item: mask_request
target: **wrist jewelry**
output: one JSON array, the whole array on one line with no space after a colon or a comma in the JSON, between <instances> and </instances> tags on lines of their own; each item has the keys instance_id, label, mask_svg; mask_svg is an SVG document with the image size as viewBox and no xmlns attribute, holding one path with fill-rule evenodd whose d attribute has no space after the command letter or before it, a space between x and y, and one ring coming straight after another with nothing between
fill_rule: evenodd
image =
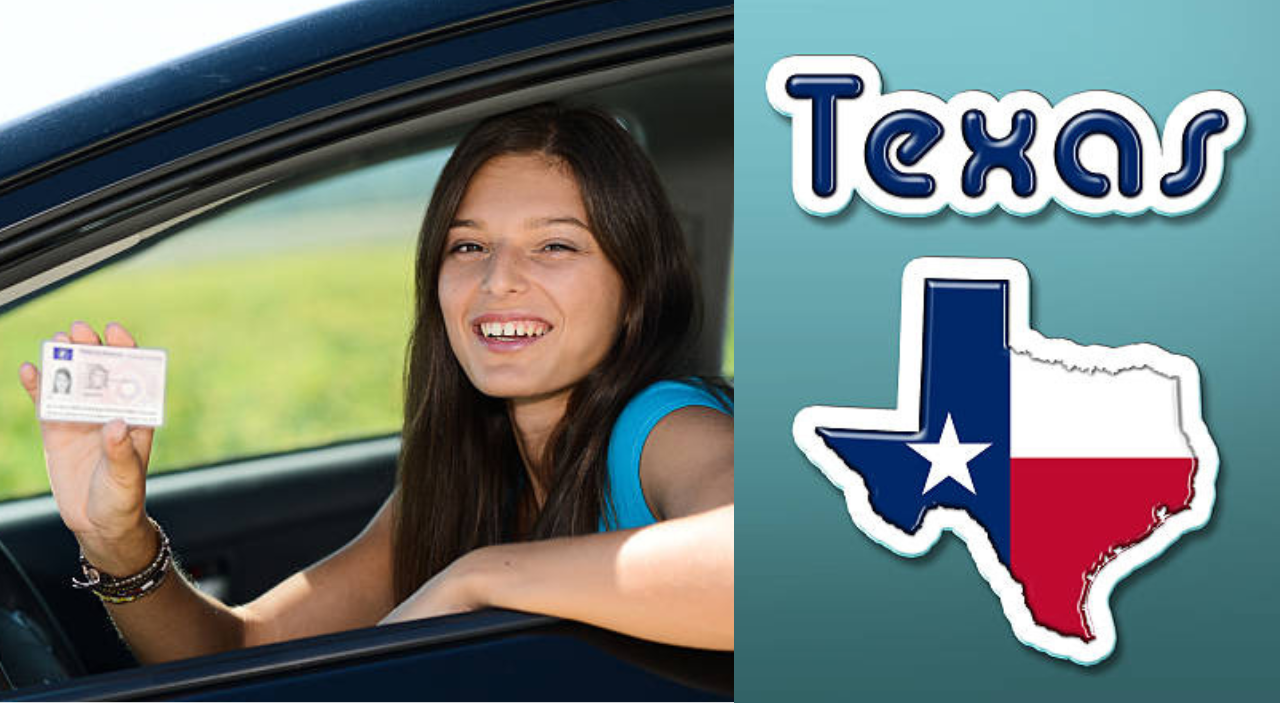
<instances>
[{"instance_id":1,"label":"wrist jewelry","mask_svg":"<svg viewBox=\"0 0 1280 720\"><path fill-rule=\"evenodd\" d=\"M82 577L72 577L72 585L77 589L86 589L92 592L102 601L117 604L130 603L150 594L160 587L167 575L172 556L169 539L155 520L147 518L158 534L159 545L156 557L141 571L128 577L118 578L104 572L89 563L81 550L79 558Z\"/></svg>"}]
</instances>

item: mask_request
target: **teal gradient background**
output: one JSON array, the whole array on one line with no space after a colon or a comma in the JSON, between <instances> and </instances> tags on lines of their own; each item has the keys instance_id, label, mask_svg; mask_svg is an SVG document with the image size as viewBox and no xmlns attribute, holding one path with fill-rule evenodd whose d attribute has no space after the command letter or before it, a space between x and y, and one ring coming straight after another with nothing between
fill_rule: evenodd
<instances>
[{"instance_id":1,"label":"teal gradient background","mask_svg":"<svg viewBox=\"0 0 1280 720\"><path fill-rule=\"evenodd\" d=\"M1280 320L1275 316L1280 294L1280 136L1277 132L1280 2L951 2L746 1L736 5L735 101L737 464L736 689L739 700L1280 700L1280 462ZM1195 359L1201 368L1206 421L1222 455L1217 504L1208 528L1185 536L1165 554L1120 584L1111 599L1120 638L1112 658L1091 669L1051 658L1020 644L961 542L949 534L923 559L905 560L875 544L852 525L841 495L794 445L790 433L795 412L809 403L891 407L896 401L900 276L909 259L926 255L1013 257L1032 273L1032 325L1047 336L1110 346L1147 341ZM1221 88L1241 98L1249 120L1244 139L1228 153L1224 182L1210 204L1192 215L1086 218L1054 205L1025 219L1000 212L970 219L949 211L924 219L894 218L855 199L843 213L829 218L810 217L791 198L790 120L769 107L763 83L773 62L792 54L858 54L878 64L887 92L913 88L946 98L973 88L1000 96L1022 88L1038 91L1054 103L1075 92L1102 88L1128 95L1145 107L1160 129L1175 104L1198 91Z\"/></svg>"}]
</instances>

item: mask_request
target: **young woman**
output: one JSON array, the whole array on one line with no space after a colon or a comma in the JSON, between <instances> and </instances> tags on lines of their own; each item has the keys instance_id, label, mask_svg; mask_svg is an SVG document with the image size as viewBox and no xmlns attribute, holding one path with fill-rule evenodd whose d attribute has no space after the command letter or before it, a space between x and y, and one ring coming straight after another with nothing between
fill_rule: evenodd
<instances>
[{"instance_id":1,"label":"young woman","mask_svg":"<svg viewBox=\"0 0 1280 720\"><path fill-rule=\"evenodd\" d=\"M733 420L729 394L715 383L690 378L686 363L695 333L699 294L679 227L647 157L615 120L597 111L542 105L486 120L464 137L439 177L418 241L416 318L405 367L405 415L396 489L364 530L346 546L244 606L230 607L202 593L169 565L163 531L145 515L145 479L154 430L113 421L105 425L46 422L41 427L52 490L62 518L83 549L85 584L93 585L140 662L156 662L388 622L435 616L492 606L560 616L663 642L720 649L733 649ZM108 323L101 338L89 324L77 322L53 337L64 342L135 346L133 337L120 324ZM19 370L24 389L38 402L39 370L27 362Z\"/></svg>"}]
</instances>

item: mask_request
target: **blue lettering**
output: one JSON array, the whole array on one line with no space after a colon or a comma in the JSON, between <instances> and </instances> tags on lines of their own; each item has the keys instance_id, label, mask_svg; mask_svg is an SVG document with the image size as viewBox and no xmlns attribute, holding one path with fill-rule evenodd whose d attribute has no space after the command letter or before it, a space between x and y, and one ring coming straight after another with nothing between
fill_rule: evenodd
<instances>
[{"instance_id":1,"label":"blue lettering","mask_svg":"<svg viewBox=\"0 0 1280 720\"><path fill-rule=\"evenodd\" d=\"M854 99L863 93L863 83L859 77L852 75L793 75L787 81L785 87L788 96L797 99L807 99L812 101L812 190L819 197L829 197L834 193L836 186L836 100L841 99Z\"/></svg>"},{"instance_id":2,"label":"blue lettering","mask_svg":"<svg viewBox=\"0 0 1280 720\"><path fill-rule=\"evenodd\" d=\"M897 149L897 160L904 166L915 165L944 135L943 126L932 116L921 111L905 110L892 113L880 120L871 130L865 147L866 165L871 177L882 189L897 196L910 198L929 197L934 193L936 185L934 178L924 173L904 173L895 168L889 156L889 148L893 140L902 135L908 136Z\"/></svg>"},{"instance_id":3,"label":"blue lettering","mask_svg":"<svg viewBox=\"0 0 1280 720\"><path fill-rule=\"evenodd\" d=\"M867 58L850 55L797 55L778 60L770 69L764 86L771 107L791 120L790 190L801 209L821 218L839 213L859 196L882 212L909 217L929 216L947 208L971 217L999 209L1022 217L1039 212L1053 202L1084 215L1160 213L1172 217L1198 211L1215 195L1227 170L1227 152L1243 138L1247 120L1243 103L1228 91L1208 90L1188 96L1174 107L1162 129L1134 99L1104 90L1090 90L1065 97L1055 104L1032 90L1019 90L998 98L982 91L966 91L947 99L914 91L884 92L880 70Z\"/></svg>"},{"instance_id":4,"label":"blue lettering","mask_svg":"<svg viewBox=\"0 0 1280 720\"><path fill-rule=\"evenodd\" d=\"M1220 110L1209 110L1197 114L1184 129L1182 146L1183 156L1183 164L1178 171L1165 175L1161 181L1161 190L1170 197L1183 196L1193 191L1203 179L1206 167L1207 147L1208 138L1226 130L1228 126L1227 115Z\"/></svg>"},{"instance_id":5,"label":"blue lettering","mask_svg":"<svg viewBox=\"0 0 1280 720\"><path fill-rule=\"evenodd\" d=\"M1106 135L1117 145L1118 157L1119 192L1126 197L1136 197L1142 190L1142 146L1137 131L1127 119L1117 113L1106 110L1091 110L1077 114L1059 131L1055 151L1055 158L1060 177L1074 191L1088 197L1101 198L1109 192L1110 182L1105 176L1085 169L1079 159L1080 146L1087 137L1096 134Z\"/></svg>"},{"instance_id":6,"label":"blue lettering","mask_svg":"<svg viewBox=\"0 0 1280 720\"><path fill-rule=\"evenodd\" d=\"M963 114L963 133L966 144L974 152L963 168L962 183L963 192L970 197L977 197L985 191L987 174L993 168L1004 168L1011 174L1013 191L1020 197L1028 197L1035 192L1036 182L1035 169L1026 154L1035 136L1036 124L1035 116L1029 110L1019 110L1014 114L1011 132L1002 139L994 139L986 131L986 115L978 110L970 110Z\"/></svg>"}]
</instances>

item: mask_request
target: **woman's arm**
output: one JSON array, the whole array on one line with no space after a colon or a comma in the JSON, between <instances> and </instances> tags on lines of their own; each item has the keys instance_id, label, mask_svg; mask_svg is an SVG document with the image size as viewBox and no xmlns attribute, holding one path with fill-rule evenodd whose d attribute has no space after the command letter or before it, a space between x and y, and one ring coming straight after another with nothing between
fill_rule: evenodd
<instances>
[{"instance_id":1,"label":"woman's arm","mask_svg":"<svg viewBox=\"0 0 1280 720\"><path fill-rule=\"evenodd\" d=\"M199 591L173 570L154 593L127 604L106 604L112 619L141 662L157 662L372 624L394 606L391 582L391 504L389 500L361 535L333 555L291 578L248 605L233 609ZM125 577L146 568L158 552L158 536L145 515L145 485L155 429L128 426L117 420L102 426L80 423L40 422L40 428L51 489L64 524L74 533L89 563L114 576ZM137 346L133 338L120 324L108 324L101 339L89 324L76 321L67 332L55 333L53 340L88 345ZM20 367L20 381L38 409L40 370L26 362ZM74 558L68 558L68 574L75 568Z\"/></svg>"},{"instance_id":2,"label":"woman's arm","mask_svg":"<svg viewBox=\"0 0 1280 720\"><path fill-rule=\"evenodd\" d=\"M115 625L141 663L156 663L372 625L394 605L389 579L391 546L390 517L393 501L389 498L362 533L332 555L295 574L250 603L233 608L200 591L172 568L163 585L152 594L129 604L104 603ZM125 547L149 548L148 552L138 552L133 567L143 567L156 552L154 533ZM107 551L112 559L121 555L121 549Z\"/></svg>"},{"instance_id":3,"label":"woman's arm","mask_svg":"<svg viewBox=\"0 0 1280 720\"><path fill-rule=\"evenodd\" d=\"M493 546L468 553L421 588L382 622L395 622L494 606L567 618L666 643L733 650L734 567L733 542L733 424L730 418L709 408L689 407L673 412L656 425L646 442L641 461L641 481L656 517L670 518L643 528L585 536Z\"/></svg>"}]
</instances>

